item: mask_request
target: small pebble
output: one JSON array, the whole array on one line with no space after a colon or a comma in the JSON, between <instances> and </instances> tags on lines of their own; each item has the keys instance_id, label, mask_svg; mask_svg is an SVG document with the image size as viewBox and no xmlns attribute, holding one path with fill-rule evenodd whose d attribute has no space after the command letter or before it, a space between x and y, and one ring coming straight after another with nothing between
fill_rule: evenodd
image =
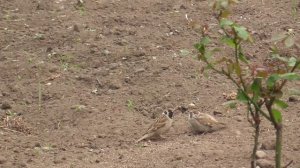
<instances>
[{"instance_id":1,"label":"small pebble","mask_svg":"<svg viewBox=\"0 0 300 168\"><path fill-rule=\"evenodd\" d=\"M266 159L258 159L257 161L257 165L261 168L274 168L274 163L273 162Z\"/></svg>"},{"instance_id":2,"label":"small pebble","mask_svg":"<svg viewBox=\"0 0 300 168\"><path fill-rule=\"evenodd\" d=\"M7 102L2 102L2 103L0 108L4 110L11 109L12 108L10 104Z\"/></svg>"},{"instance_id":3,"label":"small pebble","mask_svg":"<svg viewBox=\"0 0 300 168\"><path fill-rule=\"evenodd\" d=\"M193 103L191 103L188 105L188 109L192 109L196 107L197 106Z\"/></svg>"},{"instance_id":4,"label":"small pebble","mask_svg":"<svg viewBox=\"0 0 300 168\"><path fill-rule=\"evenodd\" d=\"M7 159L3 156L0 155L0 164L2 164L6 163Z\"/></svg>"},{"instance_id":5,"label":"small pebble","mask_svg":"<svg viewBox=\"0 0 300 168\"><path fill-rule=\"evenodd\" d=\"M270 140L262 142L262 144L261 149L266 150L275 150L276 143L275 140Z\"/></svg>"},{"instance_id":6,"label":"small pebble","mask_svg":"<svg viewBox=\"0 0 300 168\"><path fill-rule=\"evenodd\" d=\"M243 119L242 116L236 116L234 117L236 121L240 122L244 120Z\"/></svg>"},{"instance_id":7,"label":"small pebble","mask_svg":"<svg viewBox=\"0 0 300 168\"><path fill-rule=\"evenodd\" d=\"M266 152L260 150L256 152L256 157L259 159L265 158L267 156Z\"/></svg>"},{"instance_id":8,"label":"small pebble","mask_svg":"<svg viewBox=\"0 0 300 168\"><path fill-rule=\"evenodd\" d=\"M291 102L297 102L298 100L296 97L292 96L288 98L288 101Z\"/></svg>"}]
</instances>

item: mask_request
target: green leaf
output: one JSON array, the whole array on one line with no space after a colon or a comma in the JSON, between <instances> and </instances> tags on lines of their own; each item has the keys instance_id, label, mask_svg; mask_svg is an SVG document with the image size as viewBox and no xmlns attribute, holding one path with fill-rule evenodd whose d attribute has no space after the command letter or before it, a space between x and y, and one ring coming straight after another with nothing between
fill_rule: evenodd
<instances>
[{"instance_id":1,"label":"green leaf","mask_svg":"<svg viewBox=\"0 0 300 168\"><path fill-rule=\"evenodd\" d=\"M215 62L213 63L216 65L224 62L228 60L226 57L222 57L222 58L218 60Z\"/></svg>"},{"instance_id":2,"label":"green leaf","mask_svg":"<svg viewBox=\"0 0 300 168\"><path fill-rule=\"evenodd\" d=\"M293 95L300 96L300 90L298 89L290 88L292 89L288 89L288 93L290 96Z\"/></svg>"},{"instance_id":3,"label":"green leaf","mask_svg":"<svg viewBox=\"0 0 300 168\"><path fill-rule=\"evenodd\" d=\"M239 77L241 75L242 71L242 70L239 64L238 63L234 63L234 66L235 72Z\"/></svg>"},{"instance_id":4,"label":"green leaf","mask_svg":"<svg viewBox=\"0 0 300 168\"><path fill-rule=\"evenodd\" d=\"M204 53L204 56L206 59L207 60L211 58L213 54L211 51L208 51Z\"/></svg>"},{"instance_id":5,"label":"green leaf","mask_svg":"<svg viewBox=\"0 0 300 168\"><path fill-rule=\"evenodd\" d=\"M182 56L186 56L190 54L190 52L186 49L181 49L180 52L181 57Z\"/></svg>"},{"instance_id":6,"label":"green leaf","mask_svg":"<svg viewBox=\"0 0 300 168\"><path fill-rule=\"evenodd\" d=\"M205 46L209 44L211 40L210 39L210 38L206 36L201 39L200 44L205 45Z\"/></svg>"},{"instance_id":7,"label":"green leaf","mask_svg":"<svg viewBox=\"0 0 300 168\"><path fill-rule=\"evenodd\" d=\"M261 78L258 78L254 79L254 80L251 86L251 89L255 97L256 97L260 96L261 92L261 87L262 79Z\"/></svg>"},{"instance_id":8,"label":"green leaf","mask_svg":"<svg viewBox=\"0 0 300 168\"><path fill-rule=\"evenodd\" d=\"M221 29L222 28L229 26L231 26L235 23L234 22L228 19L224 18L222 18L220 22Z\"/></svg>"},{"instance_id":9,"label":"green leaf","mask_svg":"<svg viewBox=\"0 0 300 168\"><path fill-rule=\"evenodd\" d=\"M230 75L233 71L234 69L234 64L232 63L228 64L227 65L227 70Z\"/></svg>"},{"instance_id":10,"label":"green leaf","mask_svg":"<svg viewBox=\"0 0 300 168\"><path fill-rule=\"evenodd\" d=\"M239 38L246 41L247 40L248 40L250 36L246 28L242 26L235 26L233 27Z\"/></svg>"},{"instance_id":11,"label":"green leaf","mask_svg":"<svg viewBox=\"0 0 300 168\"><path fill-rule=\"evenodd\" d=\"M228 101L222 104L224 106L226 106L232 109L236 108L237 104L237 100L231 100L229 101Z\"/></svg>"},{"instance_id":12,"label":"green leaf","mask_svg":"<svg viewBox=\"0 0 300 168\"><path fill-rule=\"evenodd\" d=\"M280 111L276 109L272 109L272 113L274 117L275 122L278 124L282 122L282 115Z\"/></svg>"},{"instance_id":13,"label":"green leaf","mask_svg":"<svg viewBox=\"0 0 300 168\"><path fill-rule=\"evenodd\" d=\"M248 102L248 98L244 91L243 91L240 89L239 88L237 95L237 100L241 101L242 102L247 103Z\"/></svg>"},{"instance_id":14,"label":"green leaf","mask_svg":"<svg viewBox=\"0 0 300 168\"><path fill-rule=\"evenodd\" d=\"M295 43L295 40L293 36L288 36L284 41L285 46L288 48L292 47Z\"/></svg>"},{"instance_id":15,"label":"green leaf","mask_svg":"<svg viewBox=\"0 0 300 168\"><path fill-rule=\"evenodd\" d=\"M239 52L239 59L243 62L247 64L248 62L247 58L245 56L242 52Z\"/></svg>"},{"instance_id":16,"label":"green leaf","mask_svg":"<svg viewBox=\"0 0 300 168\"><path fill-rule=\"evenodd\" d=\"M251 86L250 87L251 92L252 90L253 96L253 101L257 102L261 96L261 86L262 80L261 78L258 78L254 79L254 80Z\"/></svg>"},{"instance_id":17,"label":"green leaf","mask_svg":"<svg viewBox=\"0 0 300 168\"><path fill-rule=\"evenodd\" d=\"M225 10L227 8L229 4L227 0L224 0L220 2L220 6L224 8Z\"/></svg>"},{"instance_id":18,"label":"green leaf","mask_svg":"<svg viewBox=\"0 0 300 168\"><path fill-rule=\"evenodd\" d=\"M286 57L282 57L278 54L277 53L275 54L270 55L273 56L271 57L277 59L284 62L288 62L289 61Z\"/></svg>"},{"instance_id":19,"label":"green leaf","mask_svg":"<svg viewBox=\"0 0 300 168\"><path fill-rule=\"evenodd\" d=\"M288 106L289 105L285 102L281 100L277 99L275 99L274 103L279 107L283 109L287 108Z\"/></svg>"},{"instance_id":20,"label":"green leaf","mask_svg":"<svg viewBox=\"0 0 300 168\"><path fill-rule=\"evenodd\" d=\"M295 73L287 73L279 75L280 80L281 79L288 80L300 80L300 75L299 75Z\"/></svg>"},{"instance_id":21,"label":"green leaf","mask_svg":"<svg viewBox=\"0 0 300 168\"><path fill-rule=\"evenodd\" d=\"M287 37L287 35L284 31L284 33L277 33L277 34L272 36L271 41L280 41Z\"/></svg>"},{"instance_id":22,"label":"green leaf","mask_svg":"<svg viewBox=\"0 0 300 168\"><path fill-rule=\"evenodd\" d=\"M227 18L231 13L231 11L227 9L223 9L221 12L221 16L220 14L221 18Z\"/></svg>"},{"instance_id":23,"label":"green leaf","mask_svg":"<svg viewBox=\"0 0 300 168\"><path fill-rule=\"evenodd\" d=\"M269 95L271 96L278 99L282 97L283 95L283 93L280 89L279 91L273 92Z\"/></svg>"},{"instance_id":24,"label":"green leaf","mask_svg":"<svg viewBox=\"0 0 300 168\"><path fill-rule=\"evenodd\" d=\"M223 36L221 40L221 42L232 48L235 48L235 44L236 45L234 41L235 40L227 36Z\"/></svg>"},{"instance_id":25,"label":"green leaf","mask_svg":"<svg viewBox=\"0 0 300 168\"><path fill-rule=\"evenodd\" d=\"M297 61L298 60L294 57L291 57L288 61L288 66L293 67L296 65Z\"/></svg>"},{"instance_id":26,"label":"green leaf","mask_svg":"<svg viewBox=\"0 0 300 168\"><path fill-rule=\"evenodd\" d=\"M272 74L267 80L266 82L268 87L269 88L275 87L274 86L276 82L279 78L279 75L277 74Z\"/></svg>"},{"instance_id":27,"label":"green leaf","mask_svg":"<svg viewBox=\"0 0 300 168\"><path fill-rule=\"evenodd\" d=\"M206 53L205 52L206 47L210 42L210 38L206 36L202 38L199 43L195 44L194 47L202 54Z\"/></svg>"}]
</instances>

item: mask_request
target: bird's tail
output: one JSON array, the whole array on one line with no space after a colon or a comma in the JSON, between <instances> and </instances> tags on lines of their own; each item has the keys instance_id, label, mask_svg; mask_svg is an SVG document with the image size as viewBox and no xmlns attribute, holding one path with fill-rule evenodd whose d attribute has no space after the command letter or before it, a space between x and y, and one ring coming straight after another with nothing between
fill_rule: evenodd
<instances>
[{"instance_id":1,"label":"bird's tail","mask_svg":"<svg viewBox=\"0 0 300 168\"><path fill-rule=\"evenodd\" d=\"M218 122L217 126L217 130L220 130L228 128L227 127L225 123L219 122Z\"/></svg>"},{"instance_id":2,"label":"bird's tail","mask_svg":"<svg viewBox=\"0 0 300 168\"><path fill-rule=\"evenodd\" d=\"M149 136L150 135L146 134L144 135L140 138L141 139L136 140L136 144L137 143L149 137Z\"/></svg>"}]
</instances>

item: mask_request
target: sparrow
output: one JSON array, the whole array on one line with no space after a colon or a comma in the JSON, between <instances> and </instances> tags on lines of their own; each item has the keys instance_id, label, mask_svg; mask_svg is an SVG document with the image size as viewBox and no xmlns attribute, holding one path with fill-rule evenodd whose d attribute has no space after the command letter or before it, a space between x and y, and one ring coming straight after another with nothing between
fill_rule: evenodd
<instances>
[{"instance_id":1,"label":"sparrow","mask_svg":"<svg viewBox=\"0 0 300 168\"><path fill-rule=\"evenodd\" d=\"M173 121L173 110L169 110L171 109L164 111L155 121L155 122L151 124L149 128L147 130L145 134L139 139L135 142L139 142L143 140L148 139L154 138L161 137L160 135L166 133L171 128Z\"/></svg>"},{"instance_id":2,"label":"sparrow","mask_svg":"<svg viewBox=\"0 0 300 168\"><path fill-rule=\"evenodd\" d=\"M220 130L226 128L226 126L224 123L220 122L217 121L214 117L210 115L205 113L201 113L199 112L197 113L193 112L189 112L188 120L191 127L193 131L193 132L198 133L208 133Z\"/></svg>"}]
</instances>

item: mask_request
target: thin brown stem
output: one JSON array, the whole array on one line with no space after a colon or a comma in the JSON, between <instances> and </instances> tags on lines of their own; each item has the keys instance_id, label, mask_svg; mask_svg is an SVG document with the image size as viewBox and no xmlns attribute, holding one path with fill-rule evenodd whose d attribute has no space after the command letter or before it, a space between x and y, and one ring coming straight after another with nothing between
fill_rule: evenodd
<instances>
[{"instance_id":1,"label":"thin brown stem","mask_svg":"<svg viewBox=\"0 0 300 168\"><path fill-rule=\"evenodd\" d=\"M293 162L293 160L292 160L286 165L282 167L284 168L288 168Z\"/></svg>"},{"instance_id":2,"label":"thin brown stem","mask_svg":"<svg viewBox=\"0 0 300 168\"><path fill-rule=\"evenodd\" d=\"M281 160L282 144L282 127L280 123L280 126L276 128L276 151L275 158L276 162L275 160L276 163L275 167L277 168L281 168Z\"/></svg>"},{"instance_id":3,"label":"thin brown stem","mask_svg":"<svg viewBox=\"0 0 300 168\"><path fill-rule=\"evenodd\" d=\"M256 123L255 124L255 129L254 142L252 154L251 159L252 159L251 162L251 168L256 168L256 153L258 146L258 142L260 130L260 123L258 122ZM258 112L257 114L259 114Z\"/></svg>"}]
</instances>

